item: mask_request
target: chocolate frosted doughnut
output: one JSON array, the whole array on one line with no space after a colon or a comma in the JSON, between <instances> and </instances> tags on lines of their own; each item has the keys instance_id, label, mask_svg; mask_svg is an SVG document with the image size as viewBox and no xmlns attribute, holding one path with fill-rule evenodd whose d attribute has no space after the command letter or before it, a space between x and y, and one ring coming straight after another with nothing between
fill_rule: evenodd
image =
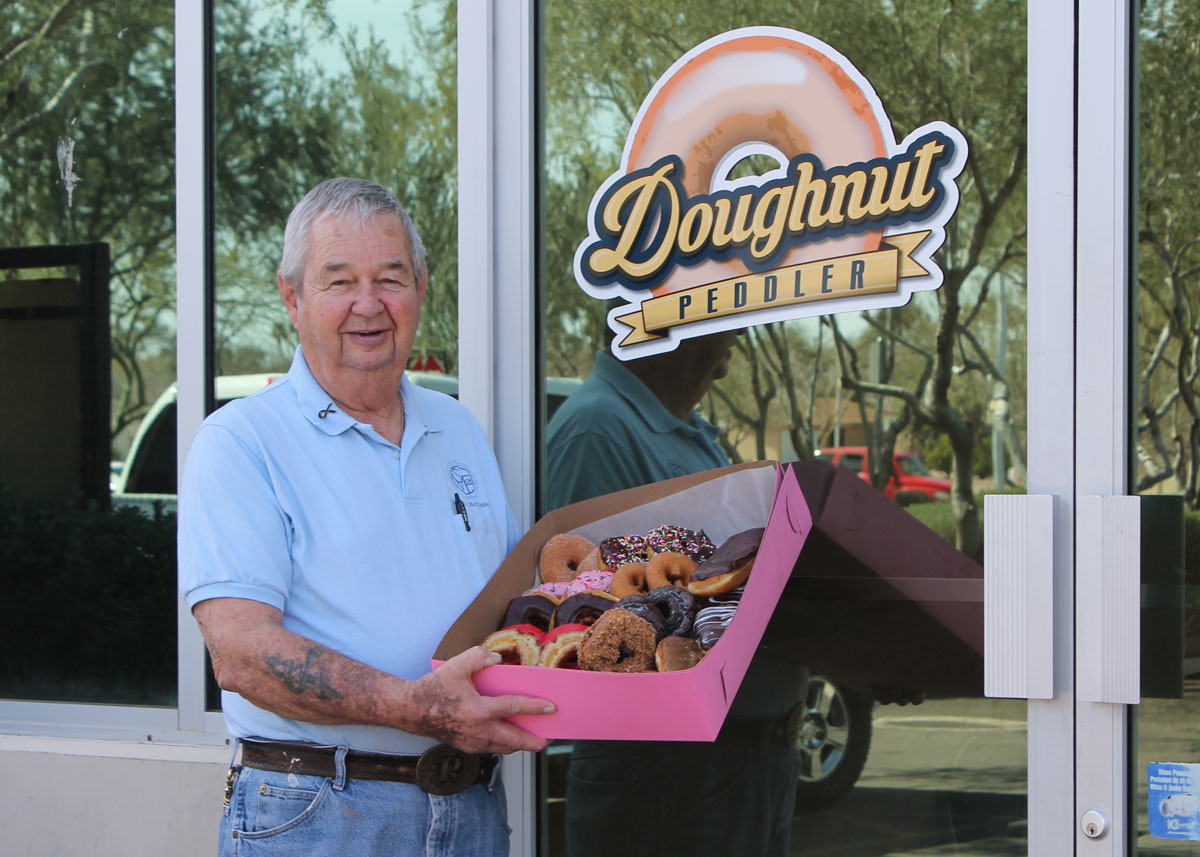
<instances>
[{"instance_id":1,"label":"chocolate frosted doughnut","mask_svg":"<svg viewBox=\"0 0 1200 857\"><path fill-rule=\"evenodd\" d=\"M766 528L754 528L734 535L721 544L710 558L701 563L690 577L687 588L694 596L707 596L723 593L742 585L750 574Z\"/></svg>"},{"instance_id":2,"label":"chocolate frosted doughnut","mask_svg":"<svg viewBox=\"0 0 1200 857\"><path fill-rule=\"evenodd\" d=\"M510 601L501 625L502 628L514 625L532 625L544 632L552 626L553 616L561 600L546 593L536 591L516 598Z\"/></svg>"},{"instance_id":3,"label":"chocolate frosted doughnut","mask_svg":"<svg viewBox=\"0 0 1200 857\"><path fill-rule=\"evenodd\" d=\"M731 602L711 604L699 610L696 614L693 627L695 638L702 648L707 650L717 643L728 627L736 611L738 604Z\"/></svg>"},{"instance_id":4,"label":"chocolate frosted doughnut","mask_svg":"<svg viewBox=\"0 0 1200 857\"><path fill-rule=\"evenodd\" d=\"M590 625L604 612L616 605L617 601L616 597L606 592L590 591L569 596L563 600L554 613L553 622L554 626L578 623L586 625Z\"/></svg>"},{"instance_id":5,"label":"chocolate frosted doughnut","mask_svg":"<svg viewBox=\"0 0 1200 857\"><path fill-rule=\"evenodd\" d=\"M715 551L715 547L703 530L696 532L677 525L664 525L650 530L645 537L648 548L656 554L667 553L681 553L698 563L706 559Z\"/></svg>"},{"instance_id":6,"label":"chocolate frosted doughnut","mask_svg":"<svg viewBox=\"0 0 1200 857\"><path fill-rule=\"evenodd\" d=\"M664 616L669 635L678 636L686 636L692 629L695 612L695 599L687 590L673 586L664 586L651 590L646 599Z\"/></svg>"},{"instance_id":7,"label":"chocolate frosted doughnut","mask_svg":"<svg viewBox=\"0 0 1200 857\"><path fill-rule=\"evenodd\" d=\"M658 672L664 672L688 669L700 662L705 653L702 647L693 639L677 636L668 636L659 642L656 650L655 661Z\"/></svg>"},{"instance_id":8,"label":"chocolate frosted doughnut","mask_svg":"<svg viewBox=\"0 0 1200 857\"><path fill-rule=\"evenodd\" d=\"M615 608L603 614L588 630L579 646L578 657L580 666L586 670L631 673L649 671L653 668L656 642L654 629L648 621L622 608Z\"/></svg>"},{"instance_id":9,"label":"chocolate frosted doughnut","mask_svg":"<svg viewBox=\"0 0 1200 857\"><path fill-rule=\"evenodd\" d=\"M664 612L649 600L648 595L634 594L619 600L615 606L628 611L644 619L652 625L654 629L656 641L666 636L670 633Z\"/></svg>"},{"instance_id":10,"label":"chocolate frosted doughnut","mask_svg":"<svg viewBox=\"0 0 1200 857\"><path fill-rule=\"evenodd\" d=\"M647 545L644 537L636 535L628 535L604 539L599 543L600 556L603 563L609 568L619 570L621 566L630 563L644 563L648 561L649 557Z\"/></svg>"},{"instance_id":11,"label":"chocolate frosted doughnut","mask_svg":"<svg viewBox=\"0 0 1200 857\"><path fill-rule=\"evenodd\" d=\"M554 582L571 581L576 577L583 562L596 547L591 541L582 536L571 534L557 534L547 541L541 551L539 561L539 571L543 582Z\"/></svg>"}]
</instances>

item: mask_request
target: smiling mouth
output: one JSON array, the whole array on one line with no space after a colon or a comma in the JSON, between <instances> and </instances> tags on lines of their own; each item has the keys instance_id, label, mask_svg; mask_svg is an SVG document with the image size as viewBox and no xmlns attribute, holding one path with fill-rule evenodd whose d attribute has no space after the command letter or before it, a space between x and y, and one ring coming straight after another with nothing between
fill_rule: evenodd
<instances>
[{"instance_id":1,"label":"smiling mouth","mask_svg":"<svg viewBox=\"0 0 1200 857\"><path fill-rule=\"evenodd\" d=\"M387 335L391 331L386 329L379 329L377 330L354 330L344 332L349 336L357 340L364 341L372 341L377 340Z\"/></svg>"}]
</instances>

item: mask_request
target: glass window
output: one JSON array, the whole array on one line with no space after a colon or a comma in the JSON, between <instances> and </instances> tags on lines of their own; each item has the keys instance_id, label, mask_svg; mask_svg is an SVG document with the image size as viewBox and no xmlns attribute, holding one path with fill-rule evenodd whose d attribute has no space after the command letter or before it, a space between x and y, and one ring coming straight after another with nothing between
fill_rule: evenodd
<instances>
[{"instance_id":1,"label":"glass window","mask_svg":"<svg viewBox=\"0 0 1200 857\"><path fill-rule=\"evenodd\" d=\"M0 607L0 642L10 654L0 662L0 697L59 701L170 705L176 697L175 525L173 511L128 494L122 462L131 454L131 439L144 415L174 377L175 235L173 12L169 3L68 4L16 1L5 5L0 63L0 347L4 352L0 477L0 562L6 591Z\"/></svg>"},{"instance_id":2,"label":"glass window","mask_svg":"<svg viewBox=\"0 0 1200 857\"><path fill-rule=\"evenodd\" d=\"M855 445L868 451L842 454L837 463L863 473L874 487L977 562L982 560L982 495L991 489L1024 490L1025 6L1018 1L806 4L764 0L712 3L544 0L541 250L543 375L584 379L579 396L602 396L601 384L651 393L679 423L715 426L716 461L812 459L817 449ZM734 341L726 362L697 385L682 370L656 375L649 359L618 365L609 353L606 304L587 296L574 280L573 254L588 234L589 203L599 186L620 167L626 136L654 82L685 52L715 35L745 26L781 26L813 35L846 56L878 91L898 138L935 119L957 126L972 141L971 162L960 177L961 204L937 258L946 276L939 291L917 294L906 307L752 326ZM805 576L794 576L767 633L776 652L791 651L822 667L800 686L784 668L755 685L760 700L794 696L796 816L790 841L794 853L878 850L880 839L1024 855L1026 772L1024 702L982 699L982 649L951 665L936 643L915 658L951 681L918 707L899 707L908 689L885 688L887 676L851 675L845 653L931 633L921 603L875 600L870 570L854 581L859 597L846 600ZM543 755L544 855L577 854L599 828L587 820L623 799L601 780L602 751L561 741ZM599 423L571 424L571 399L546 428L545 508L623 486L613 479L650 471L641 450L611 442L610 456L573 469L595 474L573 494L555 486L566 479L564 429L597 434ZM801 146L778 163L762 154L740 159L728 173L729 180L750 179L807 150ZM607 773L644 769L657 749L622 746ZM734 719L777 722L770 706L745 709L734 703ZM685 785L660 771L649 778L664 792ZM719 115L697 133L720 142ZM828 562L822 574L853 575L845 562ZM952 477L904 482L927 473L921 462ZM860 820L887 815L886 834ZM892 473L892 451L905 455L909 466ZM905 801L903 819L885 809ZM728 843L730 854L746 850L745 841Z\"/></svg>"}]
</instances>

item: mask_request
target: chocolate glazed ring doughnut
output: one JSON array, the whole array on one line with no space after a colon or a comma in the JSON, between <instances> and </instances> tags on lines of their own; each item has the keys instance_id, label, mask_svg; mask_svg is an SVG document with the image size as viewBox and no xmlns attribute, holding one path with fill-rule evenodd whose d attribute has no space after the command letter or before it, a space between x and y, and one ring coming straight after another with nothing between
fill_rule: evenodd
<instances>
[{"instance_id":1,"label":"chocolate glazed ring doughnut","mask_svg":"<svg viewBox=\"0 0 1200 857\"><path fill-rule=\"evenodd\" d=\"M626 596L646 592L648 588L646 580L646 574L647 564L639 562L631 562L623 565L615 572L609 592L621 599Z\"/></svg>"},{"instance_id":2,"label":"chocolate glazed ring doughnut","mask_svg":"<svg viewBox=\"0 0 1200 857\"><path fill-rule=\"evenodd\" d=\"M685 636L691 632L695 613L695 600L687 590L673 586L664 586L651 590L646 599L664 616L669 635L676 636Z\"/></svg>"},{"instance_id":3,"label":"chocolate glazed ring doughnut","mask_svg":"<svg viewBox=\"0 0 1200 857\"><path fill-rule=\"evenodd\" d=\"M615 607L629 612L649 622L654 629L656 642L670 633L664 613L650 601L648 595L634 594L618 600Z\"/></svg>"},{"instance_id":4,"label":"chocolate glazed ring doughnut","mask_svg":"<svg viewBox=\"0 0 1200 857\"><path fill-rule=\"evenodd\" d=\"M652 590L663 586L686 587L697 566L696 562L684 554L675 552L657 553L646 566L646 579L647 589Z\"/></svg>"},{"instance_id":5,"label":"chocolate glazed ring doughnut","mask_svg":"<svg viewBox=\"0 0 1200 857\"><path fill-rule=\"evenodd\" d=\"M592 624L599 616L617 603L617 598L608 592L588 591L566 597L557 608L553 618L553 623L555 627L566 624L582 624L586 626Z\"/></svg>"},{"instance_id":6,"label":"chocolate glazed ring doughnut","mask_svg":"<svg viewBox=\"0 0 1200 857\"><path fill-rule=\"evenodd\" d=\"M532 625L544 632L552 626L553 616L561 601L547 593L535 592L530 594L519 596L510 601L501 625L502 628L514 625Z\"/></svg>"},{"instance_id":7,"label":"chocolate glazed ring doughnut","mask_svg":"<svg viewBox=\"0 0 1200 857\"><path fill-rule=\"evenodd\" d=\"M583 562L597 546L583 536L572 534L557 534L547 541L542 549L539 560L539 570L542 580L546 582L569 582L576 577Z\"/></svg>"}]
</instances>

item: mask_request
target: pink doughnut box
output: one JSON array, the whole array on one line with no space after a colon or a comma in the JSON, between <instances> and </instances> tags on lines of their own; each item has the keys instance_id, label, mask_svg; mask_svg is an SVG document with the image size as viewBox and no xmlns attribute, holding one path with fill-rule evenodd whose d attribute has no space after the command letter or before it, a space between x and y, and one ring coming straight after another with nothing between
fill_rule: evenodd
<instances>
[{"instance_id":1,"label":"pink doughnut box","mask_svg":"<svg viewBox=\"0 0 1200 857\"><path fill-rule=\"evenodd\" d=\"M589 500L550 512L527 532L487 585L445 635L435 653L433 666L475 645L498 627L509 601L536 583L536 565L541 546L557 532L576 532L596 542L610 536L643 533L660 524L678 524L694 530L704 529L715 544L744 529L766 526L765 535L739 607L726 633L697 666L679 672L627 674L502 665L485 668L474 677L477 688L486 695L518 694L549 699L558 706L554 715L513 717L513 723L546 739L594 739L714 741L813 524L809 508L792 471L773 462L753 462L695 474Z\"/></svg>"}]
</instances>

